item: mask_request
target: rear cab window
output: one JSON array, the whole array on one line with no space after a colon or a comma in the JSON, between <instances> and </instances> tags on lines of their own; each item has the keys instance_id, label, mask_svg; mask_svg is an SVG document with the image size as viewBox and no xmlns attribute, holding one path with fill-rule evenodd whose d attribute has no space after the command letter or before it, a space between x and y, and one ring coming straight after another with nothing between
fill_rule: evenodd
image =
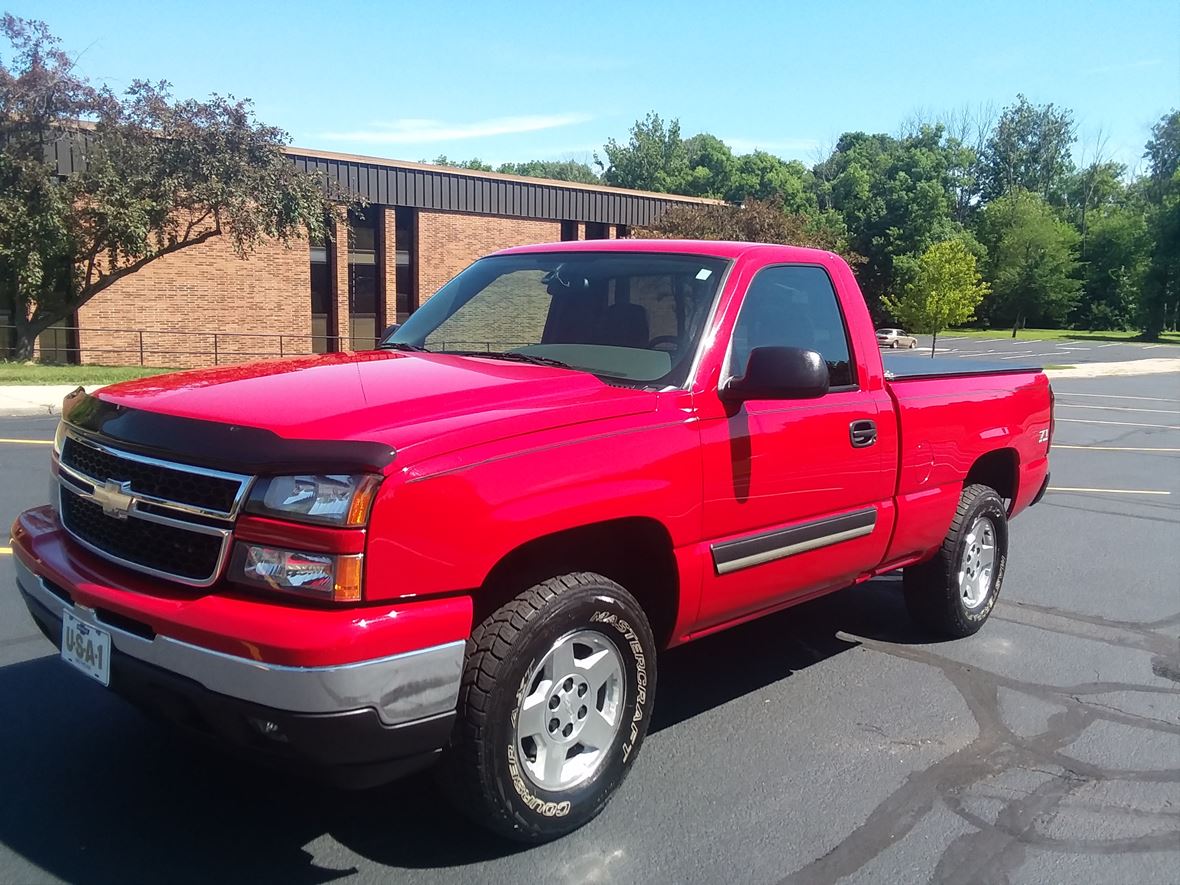
<instances>
[{"instance_id":1,"label":"rear cab window","mask_svg":"<svg viewBox=\"0 0 1180 885\"><path fill-rule=\"evenodd\" d=\"M734 330L731 344L729 373L740 377L745 371L750 352L756 347L769 346L795 347L818 352L828 365L831 390L854 389L857 385L847 328L834 287L828 274L822 267L810 265L779 265L765 268L758 272L747 289Z\"/></svg>"}]
</instances>

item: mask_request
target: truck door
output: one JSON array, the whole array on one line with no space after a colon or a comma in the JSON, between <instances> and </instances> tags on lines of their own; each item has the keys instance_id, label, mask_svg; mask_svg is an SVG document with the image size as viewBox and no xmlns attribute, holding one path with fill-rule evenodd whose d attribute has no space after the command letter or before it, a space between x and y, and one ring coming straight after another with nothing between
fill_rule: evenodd
<instances>
[{"instance_id":1,"label":"truck door","mask_svg":"<svg viewBox=\"0 0 1180 885\"><path fill-rule=\"evenodd\" d=\"M703 523L712 561L704 582L698 625L701 629L810 593L847 585L882 561L893 519L892 503L896 450L894 414L884 390L868 390L852 356L847 329L831 279L823 266L781 265L764 268L751 279L737 318L721 383L744 373L750 351L759 346L792 346L819 352L829 367L831 386L827 395L812 399L750 400L710 412L724 417L702 421L704 484Z\"/></svg>"}]
</instances>

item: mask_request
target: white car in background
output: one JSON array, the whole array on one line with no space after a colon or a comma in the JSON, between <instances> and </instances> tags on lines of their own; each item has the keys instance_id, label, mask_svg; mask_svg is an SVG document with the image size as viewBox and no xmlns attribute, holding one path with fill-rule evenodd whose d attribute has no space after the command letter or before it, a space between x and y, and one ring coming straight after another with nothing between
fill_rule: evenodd
<instances>
[{"instance_id":1,"label":"white car in background","mask_svg":"<svg viewBox=\"0 0 1180 885\"><path fill-rule=\"evenodd\" d=\"M883 347L889 347L894 349L901 348L913 349L916 345L916 338L906 335L903 330L895 328L882 328L876 330L876 335L879 345Z\"/></svg>"}]
</instances>

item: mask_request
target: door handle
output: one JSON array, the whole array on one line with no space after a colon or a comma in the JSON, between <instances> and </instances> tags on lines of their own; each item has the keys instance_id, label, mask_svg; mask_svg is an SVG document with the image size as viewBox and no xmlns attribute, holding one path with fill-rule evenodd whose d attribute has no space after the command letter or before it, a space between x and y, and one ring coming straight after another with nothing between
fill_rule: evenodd
<instances>
[{"instance_id":1,"label":"door handle","mask_svg":"<svg viewBox=\"0 0 1180 885\"><path fill-rule=\"evenodd\" d=\"M851 422L849 430L851 445L856 448L868 447L876 442L877 438L877 426L875 422L871 420L860 420Z\"/></svg>"}]
</instances>

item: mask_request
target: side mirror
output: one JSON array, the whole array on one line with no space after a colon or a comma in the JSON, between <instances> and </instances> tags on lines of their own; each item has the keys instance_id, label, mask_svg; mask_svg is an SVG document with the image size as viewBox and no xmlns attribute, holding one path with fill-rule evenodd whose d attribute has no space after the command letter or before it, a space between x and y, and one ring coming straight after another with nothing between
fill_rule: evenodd
<instances>
[{"instance_id":1,"label":"side mirror","mask_svg":"<svg viewBox=\"0 0 1180 885\"><path fill-rule=\"evenodd\" d=\"M828 392L830 384L828 366L819 353L798 347L756 347L750 353L745 374L730 380L721 391L722 398L733 402L755 399L804 399L821 397Z\"/></svg>"}]
</instances>

